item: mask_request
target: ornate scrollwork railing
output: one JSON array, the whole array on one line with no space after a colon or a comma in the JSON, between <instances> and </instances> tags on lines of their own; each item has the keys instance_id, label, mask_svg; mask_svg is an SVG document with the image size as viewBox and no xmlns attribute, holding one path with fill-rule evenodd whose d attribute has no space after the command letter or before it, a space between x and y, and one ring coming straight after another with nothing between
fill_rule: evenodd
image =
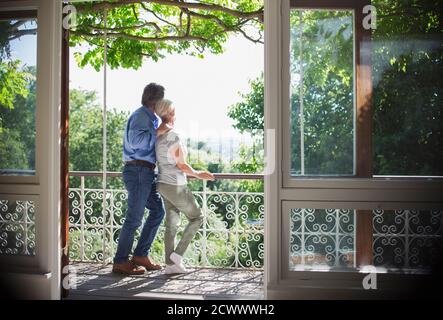
<instances>
[{"instance_id":1,"label":"ornate scrollwork railing","mask_svg":"<svg viewBox=\"0 0 443 320\"><path fill-rule=\"evenodd\" d=\"M196 200L202 209L204 218L201 226L185 255L186 263L191 266L245 268L259 269L263 267L264 249L264 194L260 192L246 192L214 191L210 190L204 181L202 190L194 192ZM69 225L69 256L72 261L107 263L111 261L115 253L119 233L124 220L127 203L127 192L122 188L108 188L105 193L102 188L88 188L85 184L85 177L101 178L101 173L74 172L69 175L78 179L81 185L71 186L69 193L70 206ZM163 252L163 242L164 228L162 224L151 250L151 255L158 261L164 261ZM262 175L217 174L216 179L233 180L259 180L264 179ZM108 177L115 178L121 177L120 173L110 173ZM103 197L106 193L106 210L103 210ZM187 221L183 216L181 230L185 227Z\"/></svg>"}]
</instances>

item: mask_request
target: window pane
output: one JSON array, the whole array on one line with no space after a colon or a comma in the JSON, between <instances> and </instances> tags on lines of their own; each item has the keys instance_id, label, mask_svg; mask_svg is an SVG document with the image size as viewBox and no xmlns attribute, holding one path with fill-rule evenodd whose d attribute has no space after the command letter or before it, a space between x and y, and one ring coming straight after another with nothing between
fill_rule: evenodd
<instances>
[{"instance_id":1,"label":"window pane","mask_svg":"<svg viewBox=\"0 0 443 320\"><path fill-rule=\"evenodd\" d=\"M0 199L0 255L18 255L35 256L35 213L34 215L35 202L28 200L8 200Z\"/></svg>"},{"instance_id":2,"label":"window pane","mask_svg":"<svg viewBox=\"0 0 443 320\"><path fill-rule=\"evenodd\" d=\"M374 175L443 175L443 106L443 44L441 4L437 1L400 1L375 0L371 2L377 9L377 24L372 36L373 94L374 120Z\"/></svg>"},{"instance_id":3,"label":"window pane","mask_svg":"<svg viewBox=\"0 0 443 320\"><path fill-rule=\"evenodd\" d=\"M290 271L308 270L315 271L340 271L361 267L358 263L360 257L372 257L372 265L391 273L396 272L416 272L425 273L432 272L440 263L443 252L442 234L443 230L443 210L385 210L377 209L372 211L372 232L369 228L368 237L356 228L357 222L360 216L357 209L322 209L292 208L289 211L289 267ZM370 252L361 252L365 246L358 246L358 242L373 238Z\"/></svg>"},{"instance_id":4,"label":"window pane","mask_svg":"<svg viewBox=\"0 0 443 320\"><path fill-rule=\"evenodd\" d=\"M355 239L354 228L355 214L354 210L338 209L292 209L290 212L290 234L289 255L290 253L289 266L290 270L306 269L317 270L324 270L341 269L349 267L355 267Z\"/></svg>"},{"instance_id":5,"label":"window pane","mask_svg":"<svg viewBox=\"0 0 443 320\"><path fill-rule=\"evenodd\" d=\"M430 269L438 263L442 253L442 210L373 210L373 257L375 266L383 266L391 271L400 270L425 270Z\"/></svg>"},{"instance_id":6,"label":"window pane","mask_svg":"<svg viewBox=\"0 0 443 320\"><path fill-rule=\"evenodd\" d=\"M0 20L0 175L35 175L35 135L36 71L37 25L36 19L28 19L20 20L11 19L7 20Z\"/></svg>"},{"instance_id":7,"label":"window pane","mask_svg":"<svg viewBox=\"0 0 443 320\"><path fill-rule=\"evenodd\" d=\"M290 65L291 83L291 173L296 176L311 175L354 175L354 54L353 11L323 10L292 10L290 15L291 25L291 61Z\"/></svg>"}]
</instances>

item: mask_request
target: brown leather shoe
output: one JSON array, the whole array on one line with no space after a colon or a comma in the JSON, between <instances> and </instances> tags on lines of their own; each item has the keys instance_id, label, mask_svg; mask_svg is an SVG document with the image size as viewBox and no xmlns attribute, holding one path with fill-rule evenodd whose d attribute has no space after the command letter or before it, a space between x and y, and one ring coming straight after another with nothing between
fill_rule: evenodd
<instances>
[{"instance_id":1,"label":"brown leather shoe","mask_svg":"<svg viewBox=\"0 0 443 320\"><path fill-rule=\"evenodd\" d=\"M113 269L111 270L115 273L117 273L127 275L141 275L145 273L144 269L135 265L131 262L128 261L124 263L113 264Z\"/></svg>"},{"instance_id":2,"label":"brown leather shoe","mask_svg":"<svg viewBox=\"0 0 443 320\"><path fill-rule=\"evenodd\" d=\"M135 265L144 267L145 269L149 271L154 270L160 270L161 268L162 267L158 264L151 262L150 258L148 257L144 257L134 256L131 261Z\"/></svg>"}]
</instances>

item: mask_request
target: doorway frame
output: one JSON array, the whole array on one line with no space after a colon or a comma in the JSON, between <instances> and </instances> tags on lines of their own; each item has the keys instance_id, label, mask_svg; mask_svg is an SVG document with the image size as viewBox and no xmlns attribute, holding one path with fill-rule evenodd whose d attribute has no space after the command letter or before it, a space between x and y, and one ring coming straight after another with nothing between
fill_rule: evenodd
<instances>
[{"instance_id":1,"label":"doorway frame","mask_svg":"<svg viewBox=\"0 0 443 320\"><path fill-rule=\"evenodd\" d=\"M59 217L60 193L60 171L53 168L60 168L60 72L61 28L62 24L61 9L61 0L54 1L38 0L25 0L23 1L6 1L0 2L0 11L4 12L23 11L37 11L38 30L37 41L37 81L36 114L36 176L30 177L0 177L0 193L13 196L36 197L38 202L36 210L36 254L34 258L22 257L7 257L7 276L19 291L21 297L33 299L59 299L61 283L60 276L60 221Z\"/></svg>"},{"instance_id":2,"label":"doorway frame","mask_svg":"<svg viewBox=\"0 0 443 320\"><path fill-rule=\"evenodd\" d=\"M311 1L303 0L265 0L265 98L265 131L275 130L274 137L265 141L266 161L273 156L275 160L273 173L265 176L265 231L268 236L265 240L265 284L266 299L342 299L394 297L404 287L421 281L421 277L399 274L381 274L378 279L393 290L370 292L364 290L361 285L364 273L355 274L340 272L288 271L287 244L289 230L284 210L291 205L297 205L329 207L337 203L356 209L370 210L376 208L388 209L393 208L443 208L441 193L443 189L443 178L436 177L368 177L363 174L355 179L302 179L291 185L285 184L287 159L284 158L287 153L284 136L285 132L283 122L288 120L285 110L288 106L289 68L289 13L292 3L312 7ZM324 0L315 1L325 7L348 6L354 2L346 0L338 0L336 5ZM267 152L273 148L275 152Z\"/></svg>"}]
</instances>

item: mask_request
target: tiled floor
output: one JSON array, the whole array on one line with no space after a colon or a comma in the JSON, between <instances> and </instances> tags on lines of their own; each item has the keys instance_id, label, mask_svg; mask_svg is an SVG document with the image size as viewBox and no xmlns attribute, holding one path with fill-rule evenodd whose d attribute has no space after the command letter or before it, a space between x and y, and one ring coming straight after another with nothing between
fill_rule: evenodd
<instances>
[{"instance_id":1,"label":"tiled floor","mask_svg":"<svg viewBox=\"0 0 443 320\"><path fill-rule=\"evenodd\" d=\"M192 268L190 273L183 275L165 275L163 271L152 271L140 276L124 276L111 273L111 265L78 263L70 265L71 281L71 290L68 299L76 300L81 299L198 299L263 299L263 272L255 270Z\"/></svg>"}]
</instances>

